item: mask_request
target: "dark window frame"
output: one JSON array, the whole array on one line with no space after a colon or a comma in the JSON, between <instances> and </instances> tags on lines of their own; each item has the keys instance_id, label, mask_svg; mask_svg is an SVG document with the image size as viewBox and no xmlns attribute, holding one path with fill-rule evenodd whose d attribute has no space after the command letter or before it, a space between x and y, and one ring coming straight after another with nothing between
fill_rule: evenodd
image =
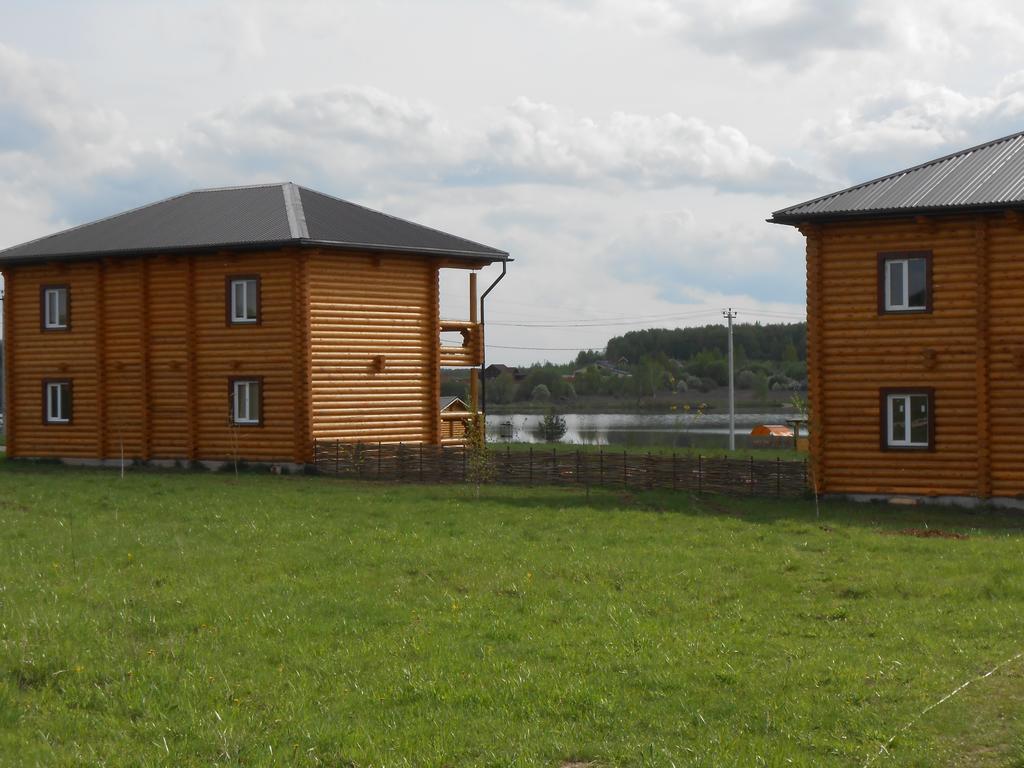
<instances>
[{"instance_id":1,"label":"dark window frame","mask_svg":"<svg viewBox=\"0 0 1024 768\"><path fill-rule=\"evenodd\" d=\"M45 333L60 333L69 332L72 326L71 297L70 283L62 283L60 284L40 284L40 330ZM46 320L46 293L50 290L64 290L66 295L66 308L67 320L66 324L62 326L48 327Z\"/></svg>"},{"instance_id":2,"label":"dark window frame","mask_svg":"<svg viewBox=\"0 0 1024 768\"><path fill-rule=\"evenodd\" d=\"M74 410L73 380L69 378L44 378L42 382L41 390L42 394L42 424L45 426L68 426L73 424ZM62 384L67 386L68 390L68 409L69 411L67 420L51 420L49 417L49 397L48 393L49 385Z\"/></svg>"},{"instance_id":3,"label":"dark window frame","mask_svg":"<svg viewBox=\"0 0 1024 768\"><path fill-rule=\"evenodd\" d=\"M901 251L881 252L877 253L877 302L879 315L898 315L929 314L933 312L933 252L929 250ZM925 308L891 309L887 306L886 291L888 276L887 263L892 260L924 259L926 266L926 285Z\"/></svg>"},{"instance_id":4,"label":"dark window frame","mask_svg":"<svg viewBox=\"0 0 1024 768\"><path fill-rule=\"evenodd\" d=\"M882 451L891 452L934 452L936 448L935 415L935 389L931 387L883 387L879 391L880 431L880 446ZM895 395L904 396L925 395L928 399L928 445L890 445L889 440L889 397Z\"/></svg>"},{"instance_id":5,"label":"dark window frame","mask_svg":"<svg viewBox=\"0 0 1024 768\"><path fill-rule=\"evenodd\" d=\"M265 419L264 400L264 376L236 376L228 378L228 388L229 422L231 426L244 428L263 427ZM258 383L259 389L259 417L258 421L252 422L240 422L235 420L235 384L241 382L254 382Z\"/></svg>"},{"instance_id":6,"label":"dark window frame","mask_svg":"<svg viewBox=\"0 0 1024 768\"><path fill-rule=\"evenodd\" d=\"M233 327L249 327L262 325L262 286L260 274L234 274L225 276L225 316L227 325ZM248 281L255 280L256 288L256 319L251 321L247 320L235 320L233 310L233 284L237 281Z\"/></svg>"}]
</instances>

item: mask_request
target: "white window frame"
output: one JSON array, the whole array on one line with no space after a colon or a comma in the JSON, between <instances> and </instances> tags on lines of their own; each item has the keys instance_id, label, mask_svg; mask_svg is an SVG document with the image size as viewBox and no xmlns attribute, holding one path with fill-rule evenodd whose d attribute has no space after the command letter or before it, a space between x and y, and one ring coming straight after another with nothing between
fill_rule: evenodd
<instances>
[{"instance_id":1,"label":"white window frame","mask_svg":"<svg viewBox=\"0 0 1024 768\"><path fill-rule=\"evenodd\" d=\"M886 446L893 448L909 448L926 449L931 448L934 437L932 433L932 420L933 396L926 392L916 392L911 391L903 393L888 393L885 402L886 413L885 417L886 429ZM928 410L928 434L925 442L916 442L911 439L913 414L911 403L912 399L919 397L925 398ZM905 440L896 440L894 433L896 424L893 419L893 403L898 400L904 400L904 428Z\"/></svg>"},{"instance_id":2,"label":"white window frame","mask_svg":"<svg viewBox=\"0 0 1024 768\"><path fill-rule=\"evenodd\" d=\"M69 325L69 288L65 286L52 286L43 288L43 325L46 330L66 330ZM60 322L61 309L63 308L64 322Z\"/></svg>"},{"instance_id":3,"label":"white window frame","mask_svg":"<svg viewBox=\"0 0 1024 768\"><path fill-rule=\"evenodd\" d=\"M259 324L260 300L259 280L255 277L240 277L238 278L230 278L229 286L230 300L230 318L231 324ZM252 317L249 317L248 288L249 283L253 284L255 300L255 305ZM242 287L240 303L239 301L238 286Z\"/></svg>"},{"instance_id":4,"label":"white window frame","mask_svg":"<svg viewBox=\"0 0 1024 768\"><path fill-rule=\"evenodd\" d=\"M262 379L233 379L231 388L232 398L231 410L232 416L232 424L246 426L260 425L262 421ZM253 406L253 397L254 391L256 396L255 417ZM245 394L244 399L239 394L244 390Z\"/></svg>"},{"instance_id":5,"label":"white window frame","mask_svg":"<svg viewBox=\"0 0 1024 768\"><path fill-rule=\"evenodd\" d=\"M69 424L71 420L72 399L71 385L70 381L46 381L45 386L45 411L47 424ZM60 393L63 388L68 390L68 413L64 414L62 405L63 399ZM55 399L53 393L57 393Z\"/></svg>"},{"instance_id":6,"label":"white window frame","mask_svg":"<svg viewBox=\"0 0 1024 768\"><path fill-rule=\"evenodd\" d=\"M927 310L930 298L927 294L927 281L928 259L923 256L913 256L912 257L884 259L884 271L885 309L889 312L921 312ZM911 306L909 302L910 292L909 277L910 271L909 266L911 261L921 261L925 263L926 277L926 292L925 303L920 306ZM892 265L899 265L902 277L902 294L899 298L899 302L894 301L892 294L891 277L891 269Z\"/></svg>"}]
</instances>

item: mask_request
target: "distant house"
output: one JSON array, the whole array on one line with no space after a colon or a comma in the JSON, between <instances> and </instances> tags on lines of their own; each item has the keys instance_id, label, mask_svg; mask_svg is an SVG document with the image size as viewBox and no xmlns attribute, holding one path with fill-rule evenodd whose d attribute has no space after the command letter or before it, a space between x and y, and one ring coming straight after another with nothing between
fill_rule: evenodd
<instances>
[{"instance_id":1,"label":"distant house","mask_svg":"<svg viewBox=\"0 0 1024 768\"><path fill-rule=\"evenodd\" d=\"M472 416L472 411L468 404L456 396L442 396L439 401L442 424L441 443L448 444L461 443L465 438L468 419Z\"/></svg>"},{"instance_id":2,"label":"distant house","mask_svg":"<svg viewBox=\"0 0 1024 768\"><path fill-rule=\"evenodd\" d=\"M2 251L0 264L6 283L4 309L8 456L76 459L221 460L235 455L248 460L309 463L315 439L441 444L447 429L438 408L441 366L479 366L483 351L483 325L472 320L442 321L439 315L439 269L470 270L471 307L476 305L475 269L508 259L508 253L288 183L193 191ZM442 332L461 332L462 346L442 346Z\"/></svg>"},{"instance_id":3,"label":"distant house","mask_svg":"<svg viewBox=\"0 0 1024 768\"><path fill-rule=\"evenodd\" d=\"M1019 439L1024 430L1021 390L1024 368L1024 133L1017 133L775 212L770 221L797 227L806 238L810 425L813 481L821 492L870 496L892 494L1006 500L1024 495L1024 454Z\"/></svg>"},{"instance_id":4,"label":"distant house","mask_svg":"<svg viewBox=\"0 0 1024 768\"><path fill-rule=\"evenodd\" d=\"M497 378L503 374L508 373L513 376L513 379L518 382L523 380L527 377L527 373L515 367L511 367L503 364L490 364L485 367L482 375L485 380L492 380Z\"/></svg>"}]
</instances>

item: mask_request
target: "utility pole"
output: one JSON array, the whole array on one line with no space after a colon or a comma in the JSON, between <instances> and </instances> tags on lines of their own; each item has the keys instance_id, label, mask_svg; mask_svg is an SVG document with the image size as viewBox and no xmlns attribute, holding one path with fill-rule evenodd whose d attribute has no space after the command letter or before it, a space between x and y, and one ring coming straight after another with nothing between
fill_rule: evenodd
<instances>
[{"instance_id":1,"label":"utility pole","mask_svg":"<svg viewBox=\"0 0 1024 768\"><path fill-rule=\"evenodd\" d=\"M735 388L734 365L733 326L733 320L737 314L730 308L723 312L723 316L727 319L728 327L728 367L729 389L729 451L735 451Z\"/></svg>"}]
</instances>

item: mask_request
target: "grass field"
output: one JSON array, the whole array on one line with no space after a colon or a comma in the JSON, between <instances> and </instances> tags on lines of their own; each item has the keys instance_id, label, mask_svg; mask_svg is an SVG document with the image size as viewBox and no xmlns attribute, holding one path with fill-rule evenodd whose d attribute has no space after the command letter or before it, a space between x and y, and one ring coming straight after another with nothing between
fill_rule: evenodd
<instances>
[{"instance_id":1,"label":"grass field","mask_svg":"<svg viewBox=\"0 0 1024 768\"><path fill-rule=\"evenodd\" d=\"M813 503L584 492L577 489L482 489L359 485L311 477L135 472L120 481L115 473L0 462L0 765L5 766L557 766L592 763L596 766L861 766L925 706L1024 648L1024 516L828 503L816 518ZM910 727L874 765L1024 766L1024 659L969 687ZM967 536L923 538L898 532L928 527Z\"/></svg>"}]
</instances>

